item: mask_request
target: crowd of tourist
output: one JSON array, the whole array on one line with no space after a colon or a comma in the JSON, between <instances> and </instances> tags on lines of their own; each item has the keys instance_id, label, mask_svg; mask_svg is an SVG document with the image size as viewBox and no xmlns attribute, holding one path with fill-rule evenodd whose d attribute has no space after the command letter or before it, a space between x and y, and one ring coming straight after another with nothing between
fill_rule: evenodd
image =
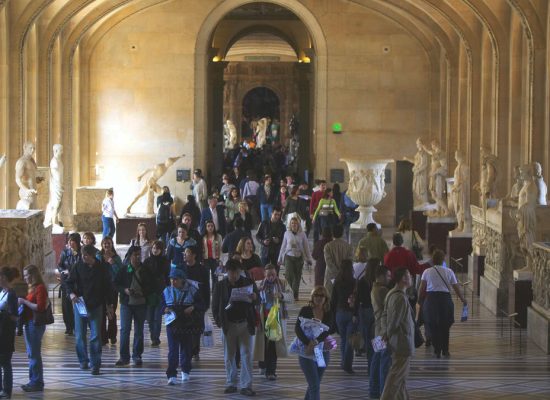
<instances>
[{"instance_id":1,"label":"crowd of tourist","mask_svg":"<svg viewBox=\"0 0 550 400\"><path fill-rule=\"evenodd\" d=\"M300 365L308 385L305 399L320 399L320 382L329 362L335 334L339 334L340 368L353 375L353 358L366 356L368 361L370 398L406 398L406 386L410 357L414 354L417 319L424 321L427 344L433 343L435 357L449 357L449 331L454 319L451 287L465 304L453 271L444 266L442 251L434 249L430 263L422 263L411 249L425 246L406 220L393 236L391 250L374 224L369 224L365 237L353 249L346 237L346 227L354 218L354 204L335 184L331 189L321 180L311 191L306 182L295 182L294 177L275 167L260 154L239 150L218 183L208 188L201 170L194 170L192 193L177 218L169 188L165 187L157 200L157 232L154 240L144 224L140 224L124 258L117 254L112 238L115 232L114 191L108 190L102 206L104 229L99 250L92 232L70 234L57 268L65 334L75 336L77 357L82 370L91 370L92 375L100 375L102 347L119 339L119 357L115 367L143 366L144 326L147 321L152 347L161 345L163 318L168 349L166 377L169 385L176 385L179 367L182 382L190 381L193 362L200 359L200 351L206 328L213 322L222 330L226 379L225 392L254 396L252 373L255 360L266 379L277 380L277 359L288 354L291 336L296 337ZM28 285L28 296L18 299L10 285L17 276L17 270L6 267L0 269L0 308L1 312L0 369L3 373L0 398L10 398L12 390L11 358L18 316L22 322L29 361L29 382L21 388L25 391L43 391L44 385L41 352L41 343L51 309L46 288L37 267L25 267L23 277ZM293 336L287 332L288 305L299 300L303 269L313 267L315 286L299 313ZM385 347L373 349L374 338L380 338ZM306 324L314 318L319 324L316 331ZM260 159L264 168L242 170L256 165ZM119 313L120 333L117 325L117 308ZM313 247L308 238L313 230ZM256 177L258 169L266 173Z\"/></svg>"}]
</instances>

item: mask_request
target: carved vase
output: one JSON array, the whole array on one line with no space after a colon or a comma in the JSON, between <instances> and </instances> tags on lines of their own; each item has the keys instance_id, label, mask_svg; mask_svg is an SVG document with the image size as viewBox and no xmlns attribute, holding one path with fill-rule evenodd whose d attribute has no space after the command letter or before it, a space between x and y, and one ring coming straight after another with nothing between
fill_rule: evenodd
<instances>
[{"instance_id":1,"label":"carved vase","mask_svg":"<svg viewBox=\"0 0 550 400\"><path fill-rule=\"evenodd\" d=\"M350 178L348 185L347 195L359 206L357 210L360 214L359 219L351 225L351 228L358 229L365 229L369 223L376 223L372 214L378 210L374 206L378 204L386 195L385 188L385 169L388 163L393 162L393 160L387 159L377 159L373 160L361 159L340 159L340 161L347 163Z\"/></svg>"}]
</instances>

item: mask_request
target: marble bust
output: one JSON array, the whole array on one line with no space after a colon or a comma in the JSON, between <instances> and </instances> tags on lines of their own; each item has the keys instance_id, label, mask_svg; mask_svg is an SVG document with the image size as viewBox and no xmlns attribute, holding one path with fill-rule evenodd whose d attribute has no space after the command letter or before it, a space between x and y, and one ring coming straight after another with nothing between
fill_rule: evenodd
<instances>
[{"instance_id":1,"label":"marble bust","mask_svg":"<svg viewBox=\"0 0 550 400\"><path fill-rule=\"evenodd\" d=\"M413 191L415 199L415 208L420 208L426 206L428 203L428 191L429 157L427 152L425 151L423 142L421 138L416 139L417 152L412 160L406 157L404 159L414 164L412 169L413 175Z\"/></svg>"},{"instance_id":2,"label":"marble bust","mask_svg":"<svg viewBox=\"0 0 550 400\"><path fill-rule=\"evenodd\" d=\"M64 189L63 188L63 162L61 158L63 151L63 147L60 143L53 145L53 157L50 163L50 195L45 214L44 225L46 227L50 225L59 225L59 220L58 216Z\"/></svg>"},{"instance_id":3,"label":"marble bust","mask_svg":"<svg viewBox=\"0 0 550 400\"><path fill-rule=\"evenodd\" d=\"M457 220L457 228L452 232L470 232L472 223L470 209L470 196L469 192L470 182L470 171L469 167L465 162L464 153L460 150L455 151L455 158L458 164L454 172L454 183L451 190L452 203Z\"/></svg>"},{"instance_id":4,"label":"marble bust","mask_svg":"<svg viewBox=\"0 0 550 400\"><path fill-rule=\"evenodd\" d=\"M534 162L532 165L534 177L533 178L538 190L537 201L537 205L547 205L547 186L542 175L542 167L540 163Z\"/></svg>"},{"instance_id":5,"label":"marble bust","mask_svg":"<svg viewBox=\"0 0 550 400\"><path fill-rule=\"evenodd\" d=\"M167 158L165 162L157 164L152 167L145 170L138 176L137 180L141 181L145 175L150 174L138 194L127 208L127 214L130 214L132 206L143 196L147 193L147 214L154 214L154 193L161 194L163 190L157 182L175 162L185 155L179 155L181 156Z\"/></svg>"},{"instance_id":6,"label":"marble bust","mask_svg":"<svg viewBox=\"0 0 550 400\"><path fill-rule=\"evenodd\" d=\"M424 150L431 156L431 160L429 176L429 190L432 197L436 203L436 209L428 212L427 215L434 217L443 217L448 215L449 211L447 205L445 190L446 186L446 181L448 170L447 161L443 152L442 151L438 141L434 140L431 143L431 149L429 149L425 146L423 146Z\"/></svg>"},{"instance_id":7,"label":"marble bust","mask_svg":"<svg viewBox=\"0 0 550 400\"><path fill-rule=\"evenodd\" d=\"M35 149L34 143L30 142L26 142L23 146L23 155L16 161L15 170L15 179L19 189L19 195L20 199L16 205L16 209L21 210L27 210L36 208L37 184L43 181L43 178L37 176L37 166L33 156Z\"/></svg>"}]
</instances>

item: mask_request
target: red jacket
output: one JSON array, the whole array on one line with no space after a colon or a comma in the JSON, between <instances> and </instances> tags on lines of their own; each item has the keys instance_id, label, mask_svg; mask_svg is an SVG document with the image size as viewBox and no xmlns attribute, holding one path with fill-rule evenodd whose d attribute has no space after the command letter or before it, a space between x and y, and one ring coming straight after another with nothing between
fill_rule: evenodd
<instances>
[{"instance_id":1,"label":"red jacket","mask_svg":"<svg viewBox=\"0 0 550 400\"><path fill-rule=\"evenodd\" d=\"M323 197L325 191L319 190L314 192L313 191L310 202L310 207L309 211L311 216L313 216L317 208L320 201Z\"/></svg>"},{"instance_id":2,"label":"red jacket","mask_svg":"<svg viewBox=\"0 0 550 400\"><path fill-rule=\"evenodd\" d=\"M426 269L423 265L419 265L416 258L415 254L410 250L404 247L400 246L394 246L384 257L384 264L391 272L393 278L395 270L403 267L407 268L412 276L416 274L421 274Z\"/></svg>"}]
</instances>

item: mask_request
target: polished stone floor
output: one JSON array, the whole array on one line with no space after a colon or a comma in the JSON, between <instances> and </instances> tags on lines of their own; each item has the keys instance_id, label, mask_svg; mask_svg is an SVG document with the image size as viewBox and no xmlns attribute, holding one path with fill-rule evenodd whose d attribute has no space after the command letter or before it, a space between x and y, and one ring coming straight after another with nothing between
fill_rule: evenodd
<instances>
[{"instance_id":1,"label":"polished stone floor","mask_svg":"<svg viewBox=\"0 0 550 400\"><path fill-rule=\"evenodd\" d=\"M550 399L550 359L525 338L525 331L513 330L511 340L506 320L504 326L475 300L468 322L455 324L451 331L451 359L435 359L425 347L419 349L413 360L408 386L413 399ZM167 348L165 340L159 348L150 348L150 341L146 339L143 367L115 368L114 364L118 357L118 346L105 346L103 352L103 366L100 376L94 377L87 371L80 371L74 349L74 338L64 336L61 316L57 314L56 323L47 328L43 351L46 387L44 394L25 394L18 387L26 382L27 363L22 336L17 338L17 351L13 359L15 380L14 398L78 399L179 399L245 398L240 395L223 395L225 376L223 365L223 352L217 330L215 347L201 350L201 359L193 365L190 382L175 386L167 386L165 375ZM357 358L354 364L356 375L350 376L339 369L339 353L334 352L322 384L322 399L368 399L368 384L366 358ZM279 359L277 382L271 382L256 373L253 385L260 399L303 399L306 386L296 358ZM311 287L312 273L306 270L304 277L306 284L301 288L300 298L305 299ZM290 307L291 315L289 326L294 323L298 309L305 303L301 301Z\"/></svg>"}]
</instances>

